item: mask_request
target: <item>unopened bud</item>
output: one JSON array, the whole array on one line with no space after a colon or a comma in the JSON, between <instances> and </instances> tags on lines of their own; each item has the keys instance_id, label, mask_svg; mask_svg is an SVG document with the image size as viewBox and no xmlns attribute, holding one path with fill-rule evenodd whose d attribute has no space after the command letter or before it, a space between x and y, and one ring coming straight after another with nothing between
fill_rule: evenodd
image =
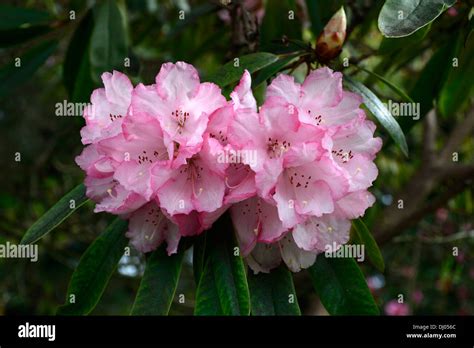
<instances>
[{"instance_id":1,"label":"unopened bud","mask_svg":"<svg viewBox=\"0 0 474 348\"><path fill-rule=\"evenodd\" d=\"M335 13L324 28L322 33L318 37L316 47L316 53L320 61L326 62L331 60L338 56L342 50L342 48L346 35L346 27L347 23L346 19L346 15L343 7Z\"/></svg>"}]
</instances>

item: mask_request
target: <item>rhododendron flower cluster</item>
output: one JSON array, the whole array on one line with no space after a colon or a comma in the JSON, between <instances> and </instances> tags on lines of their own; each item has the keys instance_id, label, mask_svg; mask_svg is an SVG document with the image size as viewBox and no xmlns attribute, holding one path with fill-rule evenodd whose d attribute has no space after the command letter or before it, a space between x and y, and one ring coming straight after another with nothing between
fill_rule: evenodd
<instances>
[{"instance_id":1,"label":"rhododendron flower cluster","mask_svg":"<svg viewBox=\"0 0 474 348\"><path fill-rule=\"evenodd\" d=\"M84 110L85 126L81 132L83 142L86 146L76 161L86 174L87 195L96 202L95 212L105 211L129 220L128 236L135 247L142 252L152 251L165 241L169 255L175 253L181 237L204 233L226 210L230 214L241 250L251 268L256 272L268 272L283 260L293 272L311 266L320 252L334 251L349 240L350 220L362 216L375 199L367 190L378 175L373 159L381 147L381 140L373 137L375 126L360 108L361 97L342 89L342 74L323 68L311 72L302 84L295 82L293 77L281 74L269 85L263 105L258 108L251 89L251 75L246 71L227 101L216 84L201 82L195 67L183 62L163 64L153 85L138 84L135 88L125 75L116 71L102 74L104 87L93 91L90 105Z\"/></svg>"}]
</instances>

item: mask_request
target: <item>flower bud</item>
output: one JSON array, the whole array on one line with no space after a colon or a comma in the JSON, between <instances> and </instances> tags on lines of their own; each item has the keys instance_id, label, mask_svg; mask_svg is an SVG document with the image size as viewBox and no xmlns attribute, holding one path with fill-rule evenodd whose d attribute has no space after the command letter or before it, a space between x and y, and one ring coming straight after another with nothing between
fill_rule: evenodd
<instances>
[{"instance_id":1,"label":"flower bud","mask_svg":"<svg viewBox=\"0 0 474 348\"><path fill-rule=\"evenodd\" d=\"M318 37L316 47L316 54L319 59L324 62L330 61L339 55L342 50L342 46L344 42L346 35L346 16L343 6L341 9L334 14Z\"/></svg>"}]
</instances>

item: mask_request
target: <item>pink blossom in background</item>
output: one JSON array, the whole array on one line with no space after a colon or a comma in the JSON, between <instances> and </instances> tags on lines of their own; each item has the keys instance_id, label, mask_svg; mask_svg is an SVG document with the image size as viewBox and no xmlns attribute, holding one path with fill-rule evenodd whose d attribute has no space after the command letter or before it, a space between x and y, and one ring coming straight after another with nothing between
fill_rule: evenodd
<instances>
[{"instance_id":1,"label":"pink blossom in background","mask_svg":"<svg viewBox=\"0 0 474 348\"><path fill-rule=\"evenodd\" d=\"M405 316L410 315L410 309L407 303L400 303L396 300L391 300L385 304L384 310L386 315L391 316Z\"/></svg>"},{"instance_id":2,"label":"pink blossom in background","mask_svg":"<svg viewBox=\"0 0 474 348\"><path fill-rule=\"evenodd\" d=\"M435 213L436 219L436 220L438 223L442 223L447 221L449 215L449 211L445 208L438 208Z\"/></svg>"},{"instance_id":3,"label":"pink blossom in background","mask_svg":"<svg viewBox=\"0 0 474 348\"><path fill-rule=\"evenodd\" d=\"M417 305L421 304L424 298L424 294L420 289L416 289L411 295L412 301Z\"/></svg>"},{"instance_id":4,"label":"pink blossom in background","mask_svg":"<svg viewBox=\"0 0 474 348\"><path fill-rule=\"evenodd\" d=\"M294 272L313 265L318 254L335 245L336 249L349 241L350 220L362 216L375 200L368 190L378 173L373 161L382 141L374 136L375 125L366 119L359 96L342 90L342 75L327 68L312 71L302 84L296 83L292 77L282 74L275 78L267 90L265 102L258 109L251 87L251 74L246 71L230 96L230 100L226 100L217 85L200 81L197 70L189 63L163 64L153 85L132 85L126 76L117 72L103 74L104 87L93 92L90 106L84 113L86 124L81 132L83 143L87 145L76 161L86 174L87 195L96 202L95 212L106 211L129 220L127 236L139 252L150 252L165 242L169 254L176 253L180 237L203 233L228 209L241 250L253 272L268 272L283 261Z\"/></svg>"}]
</instances>

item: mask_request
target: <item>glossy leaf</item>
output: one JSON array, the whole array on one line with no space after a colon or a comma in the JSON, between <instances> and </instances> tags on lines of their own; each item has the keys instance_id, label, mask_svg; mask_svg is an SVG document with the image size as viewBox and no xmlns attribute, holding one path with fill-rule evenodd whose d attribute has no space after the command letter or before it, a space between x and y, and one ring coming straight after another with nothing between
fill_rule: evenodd
<instances>
[{"instance_id":1,"label":"glossy leaf","mask_svg":"<svg viewBox=\"0 0 474 348\"><path fill-rule=\"evenodd\" d=\"M385 267L384 260L380 250L377 244L372 235L365 224L361 219L356 219L352 221L352 225L354 229L357 234L359 242L365 246L365 252L372 264L381 272L383 272Z\"/></svg>"},{"instance_id":2,"label":"glossy leaf","mask_svg":"<svg viewBox=\"0 0 474 348\"><path fill-rule=\"evenodd\" d=\"M125 233L128 227L128 221L116 218L107 228L89 247L80 259L79 264L73 274L68 288L65 305L59 307L57 314L62 315L87 315L94 309L101 297L111 276L114 272L128 242Z\"/></svg>"},{"instance_id":3,"label":"glossy leaf","mask_svg":"<svg viewBox=\"0 0 474 348\"><path fill-rule=\"evenodd\" d=\"M21 66L19 67L14 65L18 62L13 59L7 64L0 69L0 81L2 81L0 88L0 98L4 97L8 94L14 91L15 88L27 81L31 80L32 76L36 71L47 59L55 50L57 46L57 41L49 41L36 46L19 57Z\"/></svg>"},{"instance_id":4,"label":"glossy leaf","mask_svg":"<svg viewBox=\"0 0 474 348\"><path fill-rule=\"evenodd\" d=\"M385 106L376 95L361 83L347 76L344 76L344 83L350 90L361 95L364 101L364 103L369 110L377 119L387 131L395 142L406 156L408 156L408 148L405 137L402 130L397 122Z\"/></svg>"},{"instance_id":5,"label":"glossy leaf","mask_svg":"<svg viewBox=\"0 0 474 348\"><path fill-rule=\"evenodd\" d=\"M128 57L127 38L124 23L121 13L115 0L105 0L97 3L94 9L94 28L92 34L90 48L90 58L92 74L95 81L99 81L100 75L106 71L110 71L114 69L123 70L124 64L124 59Z\"/></svg>"},{"instance_id":6,"label":"glossy leaf","mask_svg":"<svg viewBox=\"0 0 474 348\"><path fill-rule=\"evenodd\" d=\"M244 264L233 239L233 231L229 216L225 215L216 222L211 230L206 232L207 236L205 246L199 245L200 248L204 247L203 258L203 269L195 274L199 274L199 281L197 285L195 315L249 315L250 311L250 302L249 293Z\"/></svg>"},{"instance_id":7,"label":"glossy leaf","mask_svg":"<svg viewBox=\"0 0 474 348\"><path fill-rule=\"evenodd\" d=\"M332 315L378 315L379 311L367 285L363 273L353 258L326 258L323 253L317 256L315 264L308 269L310 275L314 286L319 297L326 310Z\"/></svg>"},{"instance_id":8,"label":"glossy leaf","mask_svg":"<svg viewBox=\"0 0 474 348\"><path fill-rule=\"evenodd\" d=\"M301 313L297 300L291 272L285 266L281 266L272 270L269 274L264 273L254 274L251 270L248 275L248 282L250 291L251 305L251 313L258 316L267 315L300 315Z\"/></svg>"},{"instance_id":9,"label":"glossy leaf","mask_svg":"<svg viewBox=\"0 0 474 348\"><path fill-rule=\"evenodd\" d=\"M247 69L251 74L270 65L278 60L278 56L270 53L262 52L258 53L254 53L240 57L238 61L238 67L234 60L227 63L207 79L210 82L215 83L221 87L224 87L235 82L239 81L245 69Z\"/></svg>"},{"instance_id":10,"label":"glossy leaf","mask_svg":"<svg viewBox=\"0 0 474 348\"><path fill-rule=\"evenodd\" d=\"M415 1L411 0L386 0L379 15L378 22L378 26L383 35L387 37L403 37L409 35L432 22L448 8L454 4L457 0L419 0Z\"/></svg>"},{"instance_id":11,"label":"glossy leaf","mask_svg":"<svg viewBox=\"0 0 474 348\"><path fill-rule=\"evenodd\" d=\"M145 272L141 281L138 291L131 313L133 315L167 315L169 311L174 298L180 275L184 252L182 251L172 255L168 256L164 247L160 247L149 256L147 260Z\"/></svg>"},{"instance_id":12,"label":"glossy leaf","mask_svg":"<svg viewBox=\"0 0 474 348\"><path fill-rule=\"evenodd\" d=\"M62 223L62 222L89 199L86 196L86 189L84 185L80 184L64 196L51 208L27 230L21 241L21 244L30 244L35 242ZM72 204L73 208L70 208Z\"/></svg>"}]
</instances>

